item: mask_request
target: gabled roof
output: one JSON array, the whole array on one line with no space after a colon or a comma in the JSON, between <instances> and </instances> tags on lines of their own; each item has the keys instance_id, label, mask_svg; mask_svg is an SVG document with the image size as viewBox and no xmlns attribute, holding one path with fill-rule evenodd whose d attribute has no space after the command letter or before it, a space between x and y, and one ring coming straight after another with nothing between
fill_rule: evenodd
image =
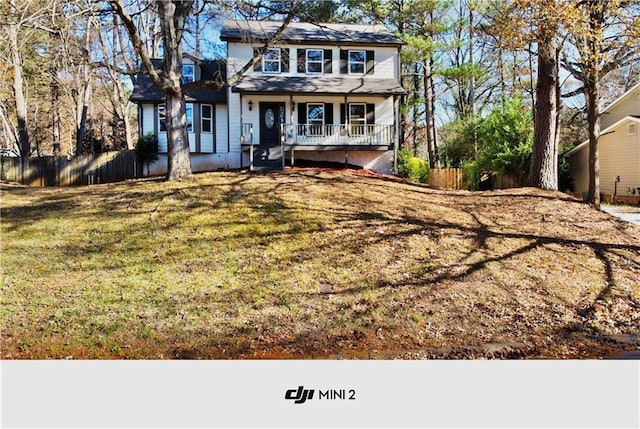
<instances>
[{"instance_id":1,"label":"gabled roof","mask_svg":"<svg viewBox=\"0 0 640 429\"><path fill-rule=\"evenodd\" d=\"M632 87L627 91L608 105L599 113L605 113L609 111L622 101L629 97L636 91L640 91L640 82L637 83L637 84Z\"/></svg>"},{"instance_id":2,"label":"gabled roof","mask_svg":"<svg viewBox=\"0 0 640 429\"><path fill-rule=\"evenodd\" d=\"M398 37L385 27L381 25L339 24L320 23L316 24L306 23L290 23L280 36L279 41L297 44L361 45L379 46L383 45L400 46L407 43ZM250 42L263 42L270 39L281 26L283 22L271 21L243 21L227 20L224 24L220 37L222 41Z\"/></svg>"},{"instance_id":3,"label":"gabled roof","mask_svg":"<svg viewBox=\"0 0 640 429\"><path fill-rule=\"evenodd\" d=\"M610 126L603 130L602 130L600 134L601 136L611 132L628 122L636 122L640 124L640 117L632 116L626 116ZM568 157L577 152L583 149L588 146L590 140L586 140L562 155L565 157Z\"/></svg>"},{"instance_id":4,"label":"gabled roof","mask_svg":"<svg viewBox=\"0 0 640 429\"><path fill-rule=\"evenodd\" d=\"M164 92L154 85L148 74L141 74L136 77L133 90L130 101L139 103L144 102L160 102L164 101ZM199 69L199 80L207 80L219 82L226 80L226 65L225 61L217 60L196 60L195 64ZM211 88L194 88L186 93L185 98L187 102L216 102L227 103L227 93L226 88L213 89ZM155 68L160 69L163 63L163 59L151 59Z\"/></svg>"},{"instance_id":5,"label":"gabled roof","mask_svg":"<svg viewBox=\"0 0 640 429\"><path fill-rule=\"evenodd\" d=\"M258 93L271 94L275 93L296 94L332 95L341 95L360 94L389 96L405 94L404 90L395 79L349 78L325 75L324 76L244 76L232 87L232 92L247 93Z\"/></svg>"}]
</instances>

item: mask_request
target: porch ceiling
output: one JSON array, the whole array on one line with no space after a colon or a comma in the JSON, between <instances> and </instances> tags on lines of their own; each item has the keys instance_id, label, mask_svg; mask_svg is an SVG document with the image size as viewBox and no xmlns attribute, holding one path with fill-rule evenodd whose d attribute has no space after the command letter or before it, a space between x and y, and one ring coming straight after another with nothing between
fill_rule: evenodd
<instances>
[{"instance_id":1,"label":"porch ceiling","mask_svg":"<svg viewBox=\"0 0 640 429\"><path fill-rule=\"evenodd\" d=\"M382 96L401 95L406 93L399 83L393 79L359 78L354 78L323 76L243 76L232 88L232 92L273 95L275 93L296 94L331 95L377 95Z\"/></svg>"}]
</instances>

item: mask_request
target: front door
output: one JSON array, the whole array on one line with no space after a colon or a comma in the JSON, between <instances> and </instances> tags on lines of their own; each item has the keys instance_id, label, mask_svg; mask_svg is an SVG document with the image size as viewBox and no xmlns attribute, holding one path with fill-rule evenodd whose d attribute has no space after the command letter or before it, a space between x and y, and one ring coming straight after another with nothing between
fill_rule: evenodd
<instances>
[{"instance_id":1,"label":"front door","mask_svg":"<svg viewBox=\"0 0 640 429\"><path fill-rule=\"evenodd\" d=\"M256 167L277 168L282 168L282 154L280 138L281 136L281 125L285 123L285 103L277 102L259 102L260 118L260 141L259 146L255 148L254 157L254 164Z\"/></svg>"}]
</instances>

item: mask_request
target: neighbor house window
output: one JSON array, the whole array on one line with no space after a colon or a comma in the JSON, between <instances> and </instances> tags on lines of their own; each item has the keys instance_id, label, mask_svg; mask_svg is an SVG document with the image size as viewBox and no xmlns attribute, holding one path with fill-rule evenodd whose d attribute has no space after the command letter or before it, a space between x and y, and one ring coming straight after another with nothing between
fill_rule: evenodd
<instances>
[{"instance_id":1,"label":"neighbor house window","mask_svg":"<svg viewBox=\"0 0 640 429\"><path fill-rule=\"evenodd\" d=\"M352 103L349 106L349 122L351 126L351 135L364 135L366 127L366 104Z\"/></svg>"},{"instance_id":2,"label":"neighbor house window","mask_svg":"<svg viewBox=\"0 0 640 429\"><path fill-rule=\"evenodd\" d=\"M166 126L166 112L164 104L160 104L159 106L158 104L158 130L161 132L165 132L167 131Z\"/></svg>"},{"instance_id":3,"label":"neighbor house window","mask_svg":"<svg viewBox=\"0 0 640 429\"><path fill-rule=\"evenodd\" d=\"M633 123L629 123L631 124L628 124L628 135L635 135L637 131L637 124Z\"/></svg>"},{"instance_id":4,"label":"neighbor house window","mask_svg":"<svg viewBox=\"0 0 640 429\"><path fill-rule=\"evenodd\" d=\"M204 133L211 133L213 128L213 105L202 104L201 107L201 131Z\"/></svg>"},{"instance_id":5,"label":"neighbor house window","mask_svg":"<svg viewBox=\"0 0 640 429\"><path fill-rule=\"evenodd\" d=\"M307 122L309 130L309 135L313 135L318 136L324 134L324 125L325 121L324 114L324 104L319 104L309 103L307 106Z\"/></svg>"},{"instance_id":6,"label":"neighbor house window","mask_svg":"<svg viewBox=\"0 0 640 429\"><path fill-rule=\"evenodd\" d=\"M191 83L195 81L195 66L193 65L183 65L182 68L182 83L185 84Z\"/></svg>"},{"instance_id":7,"label":"neighbor house window","mask_svg":"<svg viewBox=\"0 0 640 429\"><path fill-rule=\"evenodd\" d=\"M268 73L280 73L281 57L281 48L269 48L264 52L262 60L263 68L263 72Z\"/></svg>"},{"instance_id":8,"label":"neighbor house window","mask_svg":"<svg viewBox=\"0 0 640 429\"><path fill-rule=\"evenodd\" d=\"M307 49L306 54L306 73L313 74L323 74L324 50L314 49Z\"/></svg>"},{"instance_id":9,"label":"neighbor house window","mask_svg":"<svg viewBox=\"0 0 640 429\"><path fill-rule=\"evenodd\" d=\"M349 68L349 74L364 74L366 65L366 51L354 50L350 50L348 54Z\"/></svg>"}]
</instances>

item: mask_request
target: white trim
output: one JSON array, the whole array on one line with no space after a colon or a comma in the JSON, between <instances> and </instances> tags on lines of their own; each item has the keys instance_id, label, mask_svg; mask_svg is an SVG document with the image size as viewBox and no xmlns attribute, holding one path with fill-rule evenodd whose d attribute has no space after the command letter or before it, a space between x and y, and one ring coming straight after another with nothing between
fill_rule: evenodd
<instances>
[{"instance_id":1,"label":"white trim","mask_svg":"<svg viewBox=\"0 0 640 429\"><path fill-rule=\"evenodd\" d=\"M262 72L266 74L277 74L281 73L282 53L282 49L280 48L267 48L263 54L262 59ZM277 65L278 63L277 71L271 70L273 71L269 71L265 70L265 54L270 51L276 51L278 52L277 56ZM270 59L272 60L267 60L270 62L275 62L276 60Z\"/></svg>"},{"instance_id":2,"label":"white trim","mask_svg":"<svg viewBox=\"0 0 640 429\"><path fill-rule=\"evenodd\" d=\"M366 74L367 70L367 52L366 50L356 49L351 49L346 52L348 52L347 57L347 71L349 75L354 75L361 76ZM364 59L362 63L363 67L363 71L361 72L352 72L351 69L351 53L354 52L362 52L364 55ZM360 64L360 62L355 62L354 60L354 64Z\"/></svg>"},{"instance_id":3,"label":"white trim","mask_svg":"<svg viewBox=\"0 0 640 429\"><path fill-rule=\"evenodd\" d=\"M200 132L203 134L213 134L214 130L213 122L214 116L214 106L211 104L205 103L200 105L200 123L201 121ZM205 107L210 107L210 116L206 117L204 116L203 111ZM204 121L209 121L210 129L209 131L204 131Z\"/></svg>"},{"instance_id":4,"label":"white trim","mask_svg":"<svg viewBox=\"0 0 640 429\"><path fill-rule=\"evenodd\" d=\"M640 118L636 118L632 116L626 116L610 126L605 129L601 131L600 136L612 132L626 122L629 121L640 123ZM563 155L564 157L568 157L588 146L589 140L586 140L581 143L575 147L564 154Z\"/></svg>"},{"instance_id":5,"label":"white trim","mask_svg":"<svg viewBox=\"0 0 640 429\"><path fill-rule=\"evenodd\" d=\"M306 74L317 75L322 75L324 72L324 49L309 48L305 50L305 70ZM320 67L320 71L309 71L309 51L319 51L321 54L321 61L311 61L312 63L317 64L319 63Z\"/></svg>"}]
</instances>

